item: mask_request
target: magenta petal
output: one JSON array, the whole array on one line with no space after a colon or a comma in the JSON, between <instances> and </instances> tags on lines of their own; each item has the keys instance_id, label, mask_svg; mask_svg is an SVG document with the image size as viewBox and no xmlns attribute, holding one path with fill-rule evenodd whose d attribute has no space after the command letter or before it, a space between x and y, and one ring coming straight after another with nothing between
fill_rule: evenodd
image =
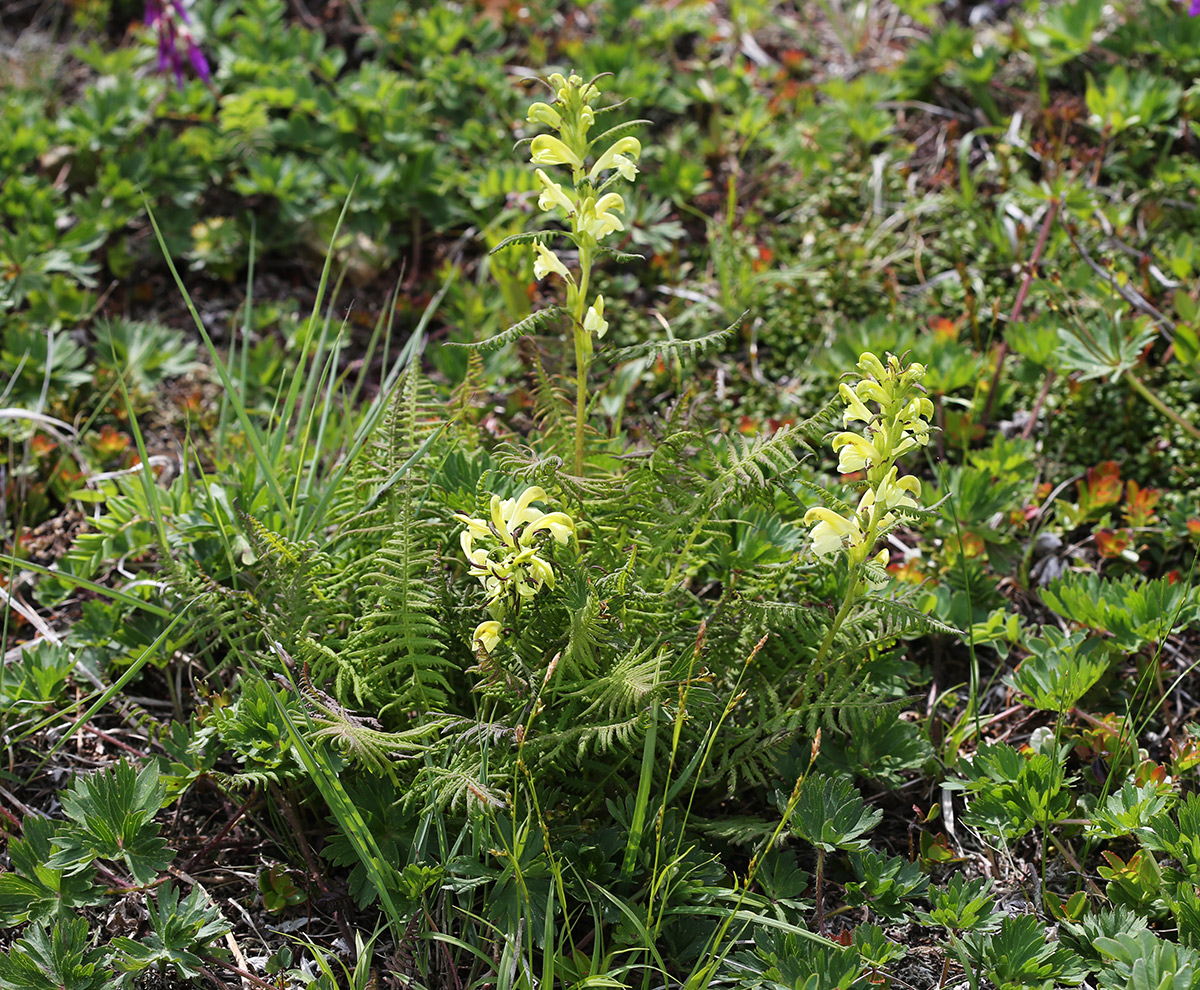
<instances>
[{"instance_id":1,"label":"magenta petal","mask_svg":"<svg viewBox=\"0 0 1200 990\"><path fill-rule=\"evenodd\" d=\"M207 84L211 81L211 75L209 66L203 52L193 43L189 43L188 48L188 57L196 74L201 80Z\"/></svg>"}]
</instances>

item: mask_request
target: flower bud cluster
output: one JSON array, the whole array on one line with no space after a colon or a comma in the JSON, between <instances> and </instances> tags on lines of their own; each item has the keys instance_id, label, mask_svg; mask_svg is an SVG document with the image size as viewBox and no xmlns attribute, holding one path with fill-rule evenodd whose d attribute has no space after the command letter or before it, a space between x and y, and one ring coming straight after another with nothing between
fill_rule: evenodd
<instances>
[{"instance_id":1,"label":"flower bud cluster","mask_svg":"<svg viewBox=\"0 0 1200 990\"><path fill-rule=\"evenodd\" d=\"M598 245L612 233L626 229L620 215L626 211L623 196L603 190L619 177L631 182L638 171L637 162L641 154L641 143L632 136L617 137L588 165L593 142L587 135L596 118L590 103L600 95L598 87L573 74L566 78L556 72L547 80L557 96L553 104L535 102L529 109L527 120L558 132L557 136L544 133L533 138L530 147L532 163L539 166L564 166L570 168L572 189L565 188L540 167L534 172L541 188L537 206L544 212L553 213L570 226L571 238L579 249L580 271L577 278L560 257L540 242L535 245L534 275L540 279L555 273L567 282L570 308L577 313L578 329L599 338L607 331L602 295L589 304L579 294L585 293L592 259Z\"/></svg>"},{"instance_id":2,"label":"flower bud cluster","mask_svg":"<svg viewBox=\"0 0 1200 990\"><path fill-rule=\"evenodd\" d=\"M843 381L838 391L846 405L842 418L844 428L857 421L864 424L864 434L847 431L834 435L831 445L839 455L838 471L845 473L864 472L869 486L863 493L855 511L844 515L822 506L807 510L803 522L810 526L814 552L823 558L847 549L852 566L864 562L876 541L898 522L894 509L918 507L922 483L913 476L899 476L895 462L906 453L929 443L933 403L920 392L925 368L916 362L903 367L897 357L888 353L886 363L870 352L863 352L857 365L860 380L854 386ZM871 559L879 568L887 565L889 552L882 550Z\"/></svg>"},{"instance_id":3,"label":"flower bud cluster","mask_svg":"<svg viewBox=\"0 0 1200 990\"><path fill-rule=\"evenodd\" d=\"M491 652L501 637L503 617L546 586L554 587L555 577L552 565L539 554L547 535L560 545L566 545L575 531L574 521L564 512L544 512L531 504L548 497L542 488L532 485L515 498L501 500L496 494L490 500L490 519L473 518L460 513L454 517L466 527L460 535L460 545L470 565L469 573L479 579L487 594L486 604L494 618L480 624L472 635L476 647Z\"/></svg>"}]
</instances>

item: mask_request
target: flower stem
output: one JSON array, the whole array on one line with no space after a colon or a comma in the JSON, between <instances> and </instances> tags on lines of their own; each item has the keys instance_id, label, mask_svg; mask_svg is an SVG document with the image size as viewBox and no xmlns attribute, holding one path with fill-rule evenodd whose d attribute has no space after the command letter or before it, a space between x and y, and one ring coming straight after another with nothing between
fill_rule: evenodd
<instances>
[{"instance_id":1,"label":"flower stem","mask_svg":"<svg viewBox=\"0 0 1200 990\"><path fill-rule=\"evenodd\" d=\"M1172 420L1195 438L1200 439L1200 431L1195 426L1166 404L1156 393L1131 371L1126 370L1124 376L1134 390L1160 412Z\"/></svg>"},{"instance_id":2,"label":"flower stem","mask_svg":"<svg viewBox=\"0 0 1200 990\"><path fill-rule=\"evenodd\" d=\"M577 381L574 460L574 475L582 478L584 466L584 445L587 407L587 375L591 357L592 343L590 333L583 328L592 261L591 247L581 246L579 252L580 276L572 315L575 351L575 368Z\"/></svg>"}]
</instances>

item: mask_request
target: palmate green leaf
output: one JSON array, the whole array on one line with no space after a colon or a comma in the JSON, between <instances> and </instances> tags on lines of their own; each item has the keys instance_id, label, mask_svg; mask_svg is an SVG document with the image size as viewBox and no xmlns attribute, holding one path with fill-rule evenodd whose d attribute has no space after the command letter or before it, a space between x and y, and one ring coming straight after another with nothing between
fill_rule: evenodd
<instances>
[{"instance_id":1,"label":"palmate green leaf","mask_svg":"<svg viewBox=\"0 0 1200 990\"><path fill-rule=\"evenodd\" d=\"M790 824L793 833L826 852L838 850L861 851L867 848L866 833L870 832L882 820L882 810L868 808L849 778L813 773L805 779Z\"/></svg>"},{"instance_id":2,"label":"palmate green leaf","mask_svg":"<svg viewBox=\"0 0 1200 990\"><path fill-rule=\"evenodd\" d=\"M1001 922L995 911L995 898L992 893L994 884L990 877L978 877L968 880L961 874L956 874L949 879L945 887L934 887L929 890L930 911L917 913L918 919L928 925L937 925L954 932L994 930Z\"/></svg>"},{"instance_id":3,"label":"palmate green leaf","mask_svg":"<svg viewBox=\"0 0 1200 990\"><path fill-rule=\"evenodd\" d=\"M112 986L106 963L109 955L106 950L91 947L87 922L82 918L70 918L57 923L49 930L40 924L31 925L7 954L0 954L0 990L105 990Z\"/></svg>"},{"instance_id":4,"label":"palmate green leaf","mask_svg":"<svg viewBox=\"0 0 1200 990\"><path fill-rule=\"evenodd\" d=\"M850 951L832 942L821 943L786 932L760 930L755 932L755 954L768 965L761 971L767 985L780 985L808 990L845 990L860 985L863 969L857 952Z\"/></svg>"},{"instance_id":5,"label":"palmate green leaf","mask_svg":"<svg viewBox=\"0 0 1200 990\"><path fill-rule=\"evenodd\" d=\"M1139 787L1132 781L1126 781L1120 789L1109 796L1093 814L1092 823L1087 832L1088 836L1110 839L1132 834L1147 827L1172 804L1174 795L1169 787L1161 786L1152 780Z\"/></svg>"},{"instance_id":6,"label":"palmate green leaf","mask_svg":"<svg viewBox=\"0 0 1200 990\"><path fill-rule=\"evenodd\" d=\"M149 884L170 862L175 854L158 835L159 826L153 819L160 809L165 793L165 784L160 781L157 763L151 761L139 774L129 762L123 760L109 769L78 778L61 799L64 811L70 820L52 840L56 850L47 865L74 873L81 871L96 858L124 862L137 883Z\"/></svg>"},{"instance_id":7,"label":"palmate green leaf","mask_svg":"<svg viewBox=\"0 0 1200 990\"><path fill-rule=\"evenodd\" d=\"M115 966L125 972L139 972L153 966L170 965L184 980L201 976L202 960L193 950L201 948L232 929L215 905L211 904L198 885L181 902L178 887L169 882L160 887L149 915L152 932L139 941L124 937L113 938L112 945L120 954Z\"/></svg>"},{"instance_id":8,"label":"palmate green leaf","mask_svg":"<svg viewBox=\"0 0 1200 990\"><path fill-rule=\"evenodd\" d=\"M899 923L910 913L910 907L906 902L923 894L929 886L929 879L918 864L899 856L889 857L871 850L851 853L849 859L858 881L845 884L846 902L852 906L867 906L875 916Z\"/></svg>"},{"instance_id":9,"label":"palmate green leaf","mask_svg":"<svg viewBox=\"0 0 1200 990\"><path fill-rule=\"evenodd\" d=\"M1192 990L1200 985L1200 952L1165 941L1150 931L1144 930L1136 934L1120 933L1113 936L1096 938L1095 947L1109 963L1099 974L1099 987L1103 990Z\"/></svg>"},{"instance_id":10,"label":"palmate green leaf","mask_svg":"<svg viewBox=\"0 0 1200 990\"><path fill-rule=\"evenodd\" d=\"M1088 638L1082 630L1066 635L1052 625L1043 628L1043 638L1030 637L1026 644L1032 654L1011 674L1003 678L1004 682L1024 695L1032 706L1041 711L1070 712L1109 669L1111 656L1101 640Z\"/></svg>"},{"instance_id":11,"label":"palmate green leaf","mask_svg":"<svg viewBox=\"0 0 1200 990\"><path fill-rule=\"evenodd\" d=\"M1133 334L1126 338L1118 319L1112 318L1106 331L1091 332L1082 328L1059 328L1060 349L1059 356L1062 367L1077 374L1080 380L1101 379L1115 381L1137 365L1145 348L1155 339L1156 331L1147 319L1136 320Z\"/></svg>"},{"instance_id":12,"label":"palmate green leaf","mask_svg":"<svg viewBox=\"0 0 1200 990\"><path fill-rule=\"evenodd\" d=\"M0 927L12 927L27 921L47 921L57 917L69 917L73 908L89 906L104 901L103 889L93 885L93 872L89 870L69 874L63 869L50 866L48 862L53 852L53 838L63 824L49 819L30 816L23 821L21 838L11 842L8 850L13 871L0 874Z\"/></svg>"},{"instance_id":13,"label":"palmate green leaf","mask_svg":"<svg viewBox=\"0 0 1200 990\"><path fill-rule=\"evenodd\" d=\"M999 990L1050 990L1063 985L1079 985L1087 975L1082 959L1072 950L1049 939L1044 925L1033 914L1004 918L998 932L992 935L977 933L965 940L965 948L972 960Z\"/></svg>"}]
</instances>

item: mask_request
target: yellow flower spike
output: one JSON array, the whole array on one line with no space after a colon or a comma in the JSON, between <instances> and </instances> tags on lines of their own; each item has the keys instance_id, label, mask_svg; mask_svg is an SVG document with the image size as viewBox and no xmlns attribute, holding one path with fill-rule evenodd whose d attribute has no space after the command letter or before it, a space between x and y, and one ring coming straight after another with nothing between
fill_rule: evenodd
<instances>
[{"instance_id":1,"label":"yellow flower spike","mask_svg":"<svg viewBox=\"0 0 1200 990\"><path fill-rule=\"evenodd\" d=\"M542 134L534 138L531 144L531 161L535 164L541 165L554 164L568 165L576 169L582 169L583 164L578 155L559 139L547 134Z\"/></svg>"},{"instance_id":2,"label":"yellow flower spike","mask_svg":"<svg viewBox=\"0 0 1200 990\"><path fill-rule=\"evenodd\" d=\"M540 123L558 130L562 124L561 115L551 106L543 102L535 102L529 107L527 118L528 123Z\"/></svg>"},{"instance_id":3,"label":"yellow flower spike","mask_svg":"<svg viewBox=\"0 0 1200 990\"><path fill-rule=\"evenodd\" d=\"M839 386L839 393L848 406L843 416L843 425L848 427L852 421L861 421L869 424L875 419L875 415L871 411L848 384L843 382Z\"/></svg>"},{"instance_id":4,"label":"yellow flower spike","mask_svg":"<svg viewBox=\"0 0 1200 990\"><path fill-rule=\"evenodd\" d=\"M589 179L594 184L598 183L601 173L609 169L616 168L625 179L632 181L638 170L635 163L641 154L641 145L637 138L631 137L624 137L613 143L596 161L589 172Z\"/></svg>"},{"instance_id":5,"label":"yellow flower spike","mask_svg":"<svg viewBox=\"0 0 1200 990\"><path fill-rule=\"evenodd\" d=\"M550 211L556 206L562 209L567 217L574 215L576 208L575 204L560 184L555 182L541 169L536 169L535 174L536 178L543 184L543 190L539 196L538 205L544 211Z\"/></svg>"},{"instance_id":6,"label":"yellow flower spike","mask_svg":"<svg viewBox=\"0 0 1200 990\"><path fill-rule=\"evenodd\" d=\"M489 654L494 650L502 637L502 626L500 622L495 620L488 620L479 624L474 631L472 638L473 646L476 650L480 649Z\"/></svg>"},{"instance_id":7,"label":"yellow flower spike","mask_svg":"<svg viewBox=\"0 0 1200 990\"><path fill-rule=\"evenodd\" d=\"M535 278L540 280L545 278L552 273L559 275L568 281L573 282L573 278L570 272L556 255L539 242L535 242L536 257L534 263L534 272Z\"/></svg>"},{"instance_id":8,"label":"yellow flower spike","mask_svg":"<svg viewBox=\"0 0 1200 990\"><path fill-rule=\"evenodd\" d=\"M871 442L856 433L843 432L837 435L831 443L833 450L840 453L838 467L839 473L848 474L869 468L880 460L879 453Z\"/></svg>"},{"instance_id":9,"label":"yellow flower spike","mask_svg":"<svg viewBox=\"0 0 1200 990\"><path fill-rule=\"evenodd\" d=\"M602 295L597 297L595 301L586 313L583 324L584 330L600 338L604 337L609 325L604 318L604 301Z\"/></svg>"}]
</instances>

